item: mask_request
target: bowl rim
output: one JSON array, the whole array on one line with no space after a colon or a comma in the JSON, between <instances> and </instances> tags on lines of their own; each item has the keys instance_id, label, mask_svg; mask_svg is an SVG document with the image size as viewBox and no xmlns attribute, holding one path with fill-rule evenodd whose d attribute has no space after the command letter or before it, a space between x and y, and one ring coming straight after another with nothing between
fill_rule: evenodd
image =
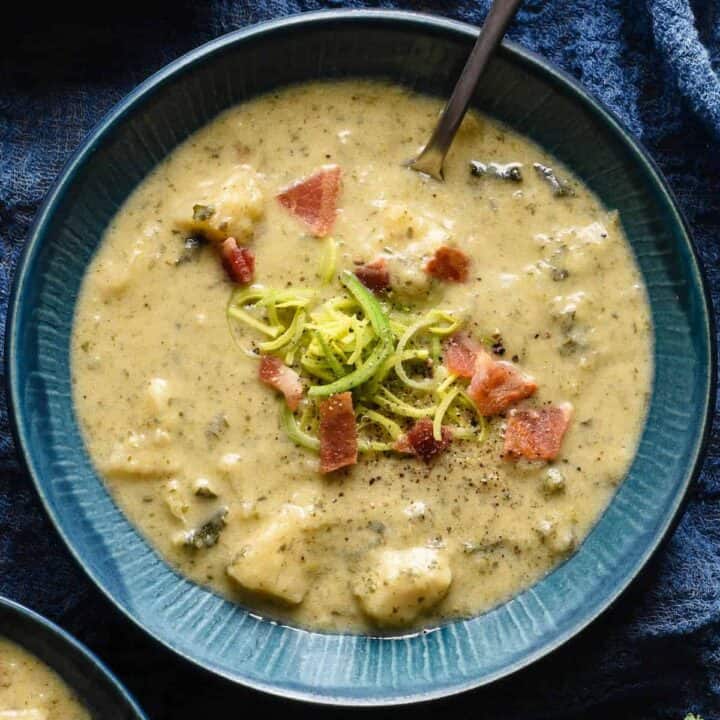
<instances>
[{"instance_id":1,"label":"bowl rim","mask_svg":"<svg viewBox=\"0 0 720 720\"><path fill-rule=\"evenodd\" d=\"M71 656L81 664L87 666L93 666L99 670L107 685L137 720L149 720L129 691L99 657L85 645L71 635L57 624L33 610L7 597L0 596L0 619L5 615L19 619L39 629L41 633L64 646L65 654ZM80 702L84 701L81 693L66 680L61 671L54 667L49 665L47 661L33 650L25 645L22 639L7 636L0 630L0 637L6 638L35 657L57 674L78 696Z\"/></svg>"},{"instance_id":2,"label":"bowl rim","mask_svg":"<svg viewBox=\"0 0 720 720\"><path fill-rule=\"evenodd\" d=\"M541 56L511 41L504 41L498 52L563 87L573 101L579 103L603 122L637 164L643 167L689 251L690 270L687 275L701 292L704 333L708 341L705 374L708 390L702 410L702 432L696 439L687 467L664 522L658 528L637 562L600 606L534 651L490 674L454 685L390 698L336 696L314 693L309 689L279 688L275 682L241 678L205 665L202 661L174 646L153 631L115 599L111 591L85 563L67 535L45 492L33 460L33 454L21 428L21 407L19 387L15 375L20 361L17 350L17 321L29 268L47 233L47 226L83 164L92 155L107 133L119 125L138 103L168 82L208 57L236 44L274 31L344 22L414 25L419 28L474 41L479 31L479 26L429 13L399 10L371 9L332 9L294 14L250 25L222 35L196 47L167 64L145 79L104 114L71 155L47 192L31 226L17 263L8 305L5 342L6 388L11 429L21 464L30 476L46 512L69 552L85 573L118 610L154 641L200 670L214 674L231 682L279 697L332 706L388 706L427 701L451 696L487 685L527 667L556 650L602 616L631 585L679 522L692 485L699 475L710 437L716 401L717 357L714 310L706 273L689 225L662 171L641 143L618 117L576 79Z\"/></svg>"}]
</instances>

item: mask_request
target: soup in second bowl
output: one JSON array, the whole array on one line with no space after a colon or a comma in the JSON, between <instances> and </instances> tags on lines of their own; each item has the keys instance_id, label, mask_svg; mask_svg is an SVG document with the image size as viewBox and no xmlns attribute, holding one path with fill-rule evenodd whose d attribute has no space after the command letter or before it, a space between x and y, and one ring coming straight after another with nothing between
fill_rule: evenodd
<instances>
[{"instance_id":1,"label":"soup in second bowl","mask_svg":"<svg viewBox=\"0 0 720 720\"><path fill-rule=\"evenodd\" d=\"M58 674L34 656L10 640L0 637L0 720L90 720L91 716L81 703L75 694L59 676Z\"/></svg>"}]
</instances>

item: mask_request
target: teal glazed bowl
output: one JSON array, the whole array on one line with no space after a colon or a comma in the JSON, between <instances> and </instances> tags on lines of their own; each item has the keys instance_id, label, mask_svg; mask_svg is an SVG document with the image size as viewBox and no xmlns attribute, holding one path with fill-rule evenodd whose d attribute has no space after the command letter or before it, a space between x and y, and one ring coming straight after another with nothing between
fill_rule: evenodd
<instances>
[{"instance_id":1,"label":"teal glazed bowl","mask_svg":"<svg viewBox=\"0 0 720 720\"><path fill-rule=\"evenodd\" d=\"M105 665L86 648L59 627L36 613L10 600L0 598L0 637L7 638L33 655L56 672L75 693L94 720L147 720L145 715L125 689Z\"/></svg>"},{"instance_id":2,"label":"teal glazed bowl","mask_svg":"<svg viewBox=\"0 0 720 720\"><path fill-rule=\"evenodd\" d=\"M618 209L648 288L654 326L654 389L637 457L611 504L576 554L531 588L481 616L398 637L376 637L321 633L280 625L233 604L176 574L137 533L113 502L91 465L72 405L69 353L74 306L85 270L110 219L137 184L171 149L225 108L276 87L319 78L386 78L426 93L447 96L478 32L474 27L434 17L387 11L340 11L297 16L245 29L210 42L167 66L136 89L101 122L67 166L39 214L19 266L10 311L7 354L9 385L17 442L51 519L86 572L125 614L169 649L214 673L259 690L308 701L353 705L408 703L456 693L485 684L525 666L567 641L607 608L632 581L670 529L699 464L709 424L715 365L710 303L690 236L667 186L653 163L618 121L573 80L519 47L505 45L498 53L474 98L474 105L539 143L574 170L610 208Z\"/></svg>"}]
</instances>

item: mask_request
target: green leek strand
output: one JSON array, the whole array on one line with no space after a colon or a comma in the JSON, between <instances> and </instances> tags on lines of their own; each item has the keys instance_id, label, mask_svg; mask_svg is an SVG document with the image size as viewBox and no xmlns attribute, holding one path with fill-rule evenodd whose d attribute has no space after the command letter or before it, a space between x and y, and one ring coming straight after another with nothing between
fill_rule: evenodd
<instances>
[{"instance_id":1,"label":"green leek strand","mask_svg":"<svg viewBox=\"0 0 720 720\"><path fill-rule=\"evenodd\" d=\"M259 347L264 353L273 352L280 349L290 342L295 336L299 328L303 328L306 314L303 310L297 310L290 325L286 328L284 332L273 340L260 343Z\"/></svg>"},{"instance_id":2,"label":"green leek strand","mask_svg":"<svg viewBox=\"0 0 720 720\"><path fill-rule=\"evenodd\" d=\"M366 316L378 337L378 341L373 350L366 360L352 372L329 384L312 386L308 392L309 397L325 397L350 390L364 383L371 378L393 350L393 335L387 318L378 302L369 290L352 273L345 271L341 276L341 281L355 299Z\"/></svg>"},{"instance_id":3,"label":"green leek strand","mask_svg":"<svg viewBox=\"0 0 720 720\"><path fill-rule=\"evenodd\" d=\"M357 414L362 417L366 417L376 424L381 426L390 435L393 440L397 440L403 433L402 428L394 421L380 413L364 407L358 407Z\"/></svg>"},{"instance_id":4,"label":"green leek strand","mask_svg":"<svg viewBox=\"0 0 720 720\"><path fill-rule=\"evenodd\" d=\"M316 332L315 336L321 348L323 356L327 362L329 366L336 378L342 377L345 373L334 352L321 332Z\"/></svg>"},{"instance_id":5,"label":"green leek strand","mask_svg":"<svg viewBox=\"0 0 720 720\"><path fill-rule=\"evenodd\" d=\"M293 412L289 409L283 400L281 410L282 424L289 438L294 442L305 448L319 453L320 445L319 439L307 433L301 429Z\"/></svg>"},{"instance_id":6,"label":"green leek strand","mask_svg":"<svg viewBox=\"0 0 720 720\"><path fill-rule=\"evenodd\" d=\"M271 326L258 320L246 311L240 308L231 306L227 311L228 316L236 320L240 320L248 325L269 336L274 339L282 332L283 328L279 326Z\"/></svg>"},{"instance_id":7,"label":"green leek strand","mask_svg":"<svg viewBox=\"0 0 720 720\"><path fill-rule=\"evenodd\" d=\"M443 399L437 407L433 420L433 437L438 442L442 440L442 421L448 409L460 391L459 388L453 388Z\"/></svg>"},{"instance_id":8,"label":"green leek strand","mask_svg":"<svg viewBox=\"0 0 720 720\"><path fill-rule=\"evenodd\" d=\"M336 271L337 265L337 244L333 237L328 237L320 271L321 282L325 285L330 283Z\"/></svg>"},{"instance_id":9,"label":"green leek strand","mask_svg":"<svg viewBox=\"0 0 720 720\"><path fill-rule=\"evenodd\" d=\"M437 405L433 405L419 408L411 405L403 401L386 388L381 386L379 394L372 398L373 402L403 417L417 418L432 417L435 413L437 409Z\"/></svg>"}]
</instances>

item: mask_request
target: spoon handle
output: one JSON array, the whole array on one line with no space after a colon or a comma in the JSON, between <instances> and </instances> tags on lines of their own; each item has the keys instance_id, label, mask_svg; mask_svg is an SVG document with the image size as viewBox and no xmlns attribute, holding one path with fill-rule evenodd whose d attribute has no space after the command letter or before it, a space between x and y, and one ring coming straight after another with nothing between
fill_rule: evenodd
<instances>
[{"instance_id":1,"label":"spoon handle","mask_svg":"<svg viewBox=\"0 0 720 720\"><path fill-rule=\"evenodd\" d=\"M502 39L522 0L494 0L478 37L452 93L441 115L429 141L418 157L409 164L412 169L425 173L439 180L443 179L442 165L446 154L466 112L477 84L492 54Z\"/></svg>"}]
</instances>

